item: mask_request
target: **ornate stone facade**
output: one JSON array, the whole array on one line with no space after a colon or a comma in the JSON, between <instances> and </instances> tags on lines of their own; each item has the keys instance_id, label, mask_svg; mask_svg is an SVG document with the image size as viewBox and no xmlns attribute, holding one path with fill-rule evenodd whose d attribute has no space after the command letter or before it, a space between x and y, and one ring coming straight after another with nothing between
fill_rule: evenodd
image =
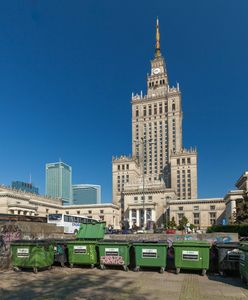
<instances>
[{"instance_id":1,"label":"ornate stone facade","mask_svg":"<svg viewBox=\"0 0 248 300\"><path fill-rule=\"evenodd\" d=\"M120 224L119 215L119 207L111 203L96 204L86 205L71 205L63 206L61 199L58 199L34 194L8 188L4 186L0 186L0 213L7 214L27 215L45 217L49 214L55 213L59 213L71 215L82 215L93 218L97 219L101 219L105 221L107 225L112 225L116 228L119 228Z\"/></svg>"},{"instance_id":2,"label":"ornate stone facade","mask_svg":"<svg viewBox=\"0 0 248 300\"><path fill-rule=\"evenodd\" d=\"M147 95L132 93L132 156L128 157L124 156L112 159L112 185L113 203L120 206L122 220L128 219L131 225L135 222L137 226L150 220L160 224L164 222L164 211L166 204L166 199L193 199L197 198L197 150L187 150L183 148L182 137L182 114L181 95L179 84L175 87L169 86L168 74L165 61L160 50L160 37L158 20L157 19L156 32L156 40L155 55L151 62L151 70L147 77Z\"/></svg>"},{"instance_id":3,"label":"ornate stone facade","mask_svg":"<svg viewBox=\"0 0 248 300\"><path fill-rule=\"evenodd\" d=\"M167 207L166 212L170 221L173 217L177 225L179 225L179 222L184 215L187 218L189 223L195 225L197 229L206 230L208 226L215 224L222 224L223 220L225 217L225 200L222 198L208 198L206 199L182 200L178 200L174 201L172 200L167 202Z\"/></svg>"}]
</instances>

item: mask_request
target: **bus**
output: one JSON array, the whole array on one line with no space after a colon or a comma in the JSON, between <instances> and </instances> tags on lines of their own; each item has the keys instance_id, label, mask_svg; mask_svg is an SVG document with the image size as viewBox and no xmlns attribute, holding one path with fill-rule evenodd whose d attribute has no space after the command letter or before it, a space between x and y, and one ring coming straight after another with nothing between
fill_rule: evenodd
<instances>
[{"instance_id":1,"label":"bus","mask_svg":"<svg viewBox=\"0 0 248 300\"><path fill-rule=\"evenodd\" d=\"M81 223L85 224L93 222L98 222L98 220L86 217L86 216L77 215L57 214L48 214L47 219L47 223L54 224L57 226L62 227L64 227L64 233L74 233L74 234L78 233L80 226Z\"/></svg>"}]
</instances>

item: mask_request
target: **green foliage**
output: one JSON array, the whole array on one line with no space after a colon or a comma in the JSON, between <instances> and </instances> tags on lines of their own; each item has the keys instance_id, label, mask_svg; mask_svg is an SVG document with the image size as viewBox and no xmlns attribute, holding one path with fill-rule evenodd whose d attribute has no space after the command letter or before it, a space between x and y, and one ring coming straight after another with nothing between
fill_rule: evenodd
<instances>
[{"instance_id":1,"label":"green foliage","mask_svg":"<svg viewBox=\"0 0 248 300\"><path fill-rule=\"evenodd\" d=\"M175 221L175 219L173 216L172 218L168 223L167 225L169 229L173 229L177 227L177 225Z\"/></svg>"},{"instance_id":2,"label":"green foliage","mask_svg":"<svg viewBox=\"0 0 248 300\"><path fill-rule=\"evenodd\" d=\"M217 232L221 232L238 233L240 237L241 236L243 237L248 236L248 223L244 224L239 224L221 225L214 225L212 226L207 228L207 233Z\"/></svg>"},{"instance_id":3,"label":"green foliage","mask_svg":"<svg viewBox=\"0 0 248 300\"><path fill-rule=\"evenodd\" d=\"M192 230L197 228L196 227L194 224L190 224L190 227L188 227Z\"/></svg>"},{"instance_id":4,"label":"green foliage","mask_svg":"<svg viewBox=\"0 0 248 300\"><path fill-rule=\"evenodd\" d=\"M243 198L245 199L239 200L237 200L236 205L235 223L238 224L243 224L248 223L248 200L247 196Z\"/></svg>"},{"instance_id":5,"label":"green foliage","mask_svg":"<svg viewBox=\"0 0 248 300\"><path fill-rule=\"evenodd\" d=\"M188 220L184 215L181 220L179 222L179 226L176 228L179 230L183 230L188 222Z\"/></svg>"}]
</instances>

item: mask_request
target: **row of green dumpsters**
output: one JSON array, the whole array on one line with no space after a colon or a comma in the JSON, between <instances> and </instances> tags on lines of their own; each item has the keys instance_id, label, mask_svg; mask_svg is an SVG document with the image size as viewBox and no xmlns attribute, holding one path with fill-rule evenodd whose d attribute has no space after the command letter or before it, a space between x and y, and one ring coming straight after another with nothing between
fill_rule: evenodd
<instances>
[{"instance_id":1,"label":"row of green dumpsters","mask_svg":"<svg viewBox=\"0 0 248 300\"><path fill-rule=\"evenodd\" d=\"M190 240L175 241L170 248L166 241L138 241L134 242L117 240L78 240L68 240L50 241L46 240L26 241L16 241L11 243L11 249L12 265L15 270L22 268L32 268L36 274L38 269L47 268L51 268L54 263L58 262L63 266L67 263L71 268L75 265L86 265L92 268L96 266L103 270L108 266L122 267L126 272L130 267L137 271L144 267L157 268L162 273L172 265L175 269L177 274L183 269L187 269L200 270L204 276L212 263L219 265L219 271L232 271L239 270L242 279L248 281L248 242L238 243L220 243L215 245L215 253L210 243L206 241Z\"/></svg>"}]
</instances>

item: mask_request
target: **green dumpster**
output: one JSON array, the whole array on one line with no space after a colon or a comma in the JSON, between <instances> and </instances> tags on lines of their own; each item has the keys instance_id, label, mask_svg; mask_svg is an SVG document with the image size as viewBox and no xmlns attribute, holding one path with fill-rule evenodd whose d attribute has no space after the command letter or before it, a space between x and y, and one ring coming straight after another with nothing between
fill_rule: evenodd
<instances>
[{"instance_id":1,"label":"green dumpster","mask_svg":"<svg viewBox=\"0 0 248 300\"><path fill-rule=\"evenodd\" d=\"M100 265L100 267L102 270L106 268L107 265L120 266L122 266L125 271L128 271L128 267L130 263L130 245L129 241L119 240L102 240L97 243L99 251Z\"/></svg>"},{"instance_id":2,"label":"green dumpster","mask_svg":"<svg viewBox=\"0 0 248 300\"><path fill-rule=\"evenodd\" d=\"M79 239L95 239L93 240L99 239L103 239L104 237L106 225L106 222L102 221L93 220L89 223L84 223L80 224L79 232L77 233L76 237Z\"/></svg>"},{"instance_id":3,"label":"green dumpster","mask_svg":"<svg viewBox=\"0 0 248 300\"><path fill-rule=\"evenodd\" d=\"M207 270L209 269L209 259L210 245L207 241L189 240L183 240L181 241L177 241L173 242L174 253L176 272L177 274L180 273L180 269L191 269L202 270L202 275L205 275Z\"/></svg>"},{"instance_id":4,"label":"green dumpster","mask_svg":"<svg viewBox=\"0 0 248 300\"><path fill-rule=\"evenodd\" d=\"M38 269L47 267L50 269L54 261L54 246L51 241L39 240L32 241L28 240L18 240L20 241L15 241L11 243L11 251L12 263L14 270L21 268L33 268L34 273L38 273Z\"/></svg>"},{"instance_id":5,"label":"green dumpster","mask_svg":"<svg viewBox=\"0 0 248 300\"><path fill-rule=\"evenodd\" d=\"M92 240L74 240L76 241L71 241L67 242L68 256L68 260L71 268L73 268L74 264L83 265L90 265L92 269L98 262L97 256L96 245L97 242Z\"/></svg>"},{"instance_id":6,"label":"green dumpster","mask_svg":"<svg viewBox=\"0 0 248 300\"><path fill-rule=\"evenodd\" d=\"M142 267L159 267L160 269L160 273L163 273L166 267L167 249L168 245L167 242L163 241L143 241L141 242L133 242L134 251L135 255L135 271L139 271L141 266Z\"/></svg>"},{"instance_id":7,"label":"green dumpster","mask_svg":"<svg viewBox=\"0 0 248 300\"><path fill-rule=\"evenodd\" d=\"M241 242L240 247L240 253L239 268L242 281L248 283L248 242Z\"/></svg>"}]
</instances>

